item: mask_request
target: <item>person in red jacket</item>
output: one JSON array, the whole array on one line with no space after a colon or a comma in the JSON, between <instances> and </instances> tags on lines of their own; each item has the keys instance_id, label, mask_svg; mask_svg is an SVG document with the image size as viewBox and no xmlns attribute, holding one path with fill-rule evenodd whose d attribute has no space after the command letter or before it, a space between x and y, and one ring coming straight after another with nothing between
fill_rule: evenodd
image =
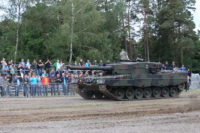
<instances>
[{"instance_id":1,"label":"person in red jacket","mask_svg":"<svg viewBox=\"0 0 200 133\"><path fill-rule=\"evenodd\" d=\"M50 80L49 79L47 76L45 76L42 78L42 82L41 80L44 92L44 96L48 96L48 88Z\"/></svg>"}]
</instances>

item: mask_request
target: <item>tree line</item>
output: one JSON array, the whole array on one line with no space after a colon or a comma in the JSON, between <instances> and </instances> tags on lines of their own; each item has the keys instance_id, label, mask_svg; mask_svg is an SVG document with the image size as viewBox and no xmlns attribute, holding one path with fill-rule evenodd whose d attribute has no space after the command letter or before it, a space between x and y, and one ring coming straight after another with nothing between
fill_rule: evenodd
<instances>
[{"instance_id":1,"label":"tree line","mask_svg":"<svg viewBox=\"0 0 200 133\"><path fill-rule=\"evenodd\" d=\"M195 71L199 70L200 62L200 46L199 35L194 31L195 25L193 21L192 11L194 10L195 0L122 0L10 0L7 8L1 9L7 12L6 16L0 21L0 57L4 57L18 61L22 58L29 59L49 59L53 60L60 59L66 62L70 62L81 59L86 60L107 60L114 61L115 58L119 57L120 50L123 48L128 52L130 59L134 60L138 54L142 54L143 58L148 61L164 62L167 61L171 62L174 61L180 66L183 64Z\"/></svg>"}]
</instances>

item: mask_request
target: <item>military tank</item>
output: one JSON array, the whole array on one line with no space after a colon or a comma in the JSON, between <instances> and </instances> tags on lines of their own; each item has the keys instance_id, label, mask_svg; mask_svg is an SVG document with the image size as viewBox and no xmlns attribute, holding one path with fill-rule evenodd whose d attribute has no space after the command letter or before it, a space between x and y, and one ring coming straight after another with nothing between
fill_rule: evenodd
<instances>
[{"instance_id":1,"label":"military tank","mask_svg":"<svg viewBox=\"0 0 200 133\"><path fill-rule=\"evenodd\" d=\"M161 71L161 63L153 62L138 62L122 61L120 62L107 64L103 66L99 67L68 67L72 70L83 71L98 71L100 74L97 76L90 76L77 78L72 81L72 87L79 95L85 99L100 99L104 98L116 100L122 100L145 99L153 99L162 98L177 97L182 91L188 87L187 80L187 72L177 72L169 71L165 72Z\"/></svg>"}]
</instances>

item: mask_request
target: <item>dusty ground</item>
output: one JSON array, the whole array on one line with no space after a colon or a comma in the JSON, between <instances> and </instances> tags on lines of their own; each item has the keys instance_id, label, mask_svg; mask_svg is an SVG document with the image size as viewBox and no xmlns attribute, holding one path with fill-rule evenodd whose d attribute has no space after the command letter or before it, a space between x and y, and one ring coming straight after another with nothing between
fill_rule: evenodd
<instances>
[{"instance_id":1,"label":"dusty ground","mask_svg":"<svg viewBox=\"0 0 200 133\"><path fill-rule=\"evenodd\" d=\"M190 132L195 133L200 133L200 90L194 90L187 93L184 93L178 98L150 100L134 101L120 101L92 100L84 100L80 97L60 97L38 98L0 98L0 133L68 133L66 132L75 133L86 133L91 132L100 133L123 133L163 133L167 132L176 133L186 133Z\"/></svg>"}]
</instances>

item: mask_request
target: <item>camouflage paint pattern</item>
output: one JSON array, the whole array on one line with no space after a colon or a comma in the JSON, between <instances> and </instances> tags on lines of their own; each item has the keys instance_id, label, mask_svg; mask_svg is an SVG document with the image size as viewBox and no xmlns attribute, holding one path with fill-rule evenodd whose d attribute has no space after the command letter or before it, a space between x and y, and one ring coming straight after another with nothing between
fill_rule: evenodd
<instances>
[{"instance_id":1,"label":"camouflage paint pattern","mask_svg":"<svg viewBox=\"0 0 200 133\"><path fill-rule=\"evenodd\" d=\"M85 98L85 95L89 95L86 93L93 93L90 95L100 93L105 95L110 98L118 100L123 100L117 98L114 93L116 89L121 88L119 89L126 91L128 87L129 88L135 89L136 88L140 88L142 89L150 87L151 88L159 87L161 89L165 87L172 88L172 87L176 87L178 94L182 90L177 87L180 85L184 85L186 89L187 83L187 72L161 72L161 63L151 62L118 62L120 63L107 64L106 66L100 67L69 67L70 69L75 70L101 70L105 72L105 74L101 77L92 77L84 78L80 79L73 83L73 87L76 91L78 93L83 97ZM99 80L103 81L103 83L98 83Z\"/></svg>"}]
</instances>

